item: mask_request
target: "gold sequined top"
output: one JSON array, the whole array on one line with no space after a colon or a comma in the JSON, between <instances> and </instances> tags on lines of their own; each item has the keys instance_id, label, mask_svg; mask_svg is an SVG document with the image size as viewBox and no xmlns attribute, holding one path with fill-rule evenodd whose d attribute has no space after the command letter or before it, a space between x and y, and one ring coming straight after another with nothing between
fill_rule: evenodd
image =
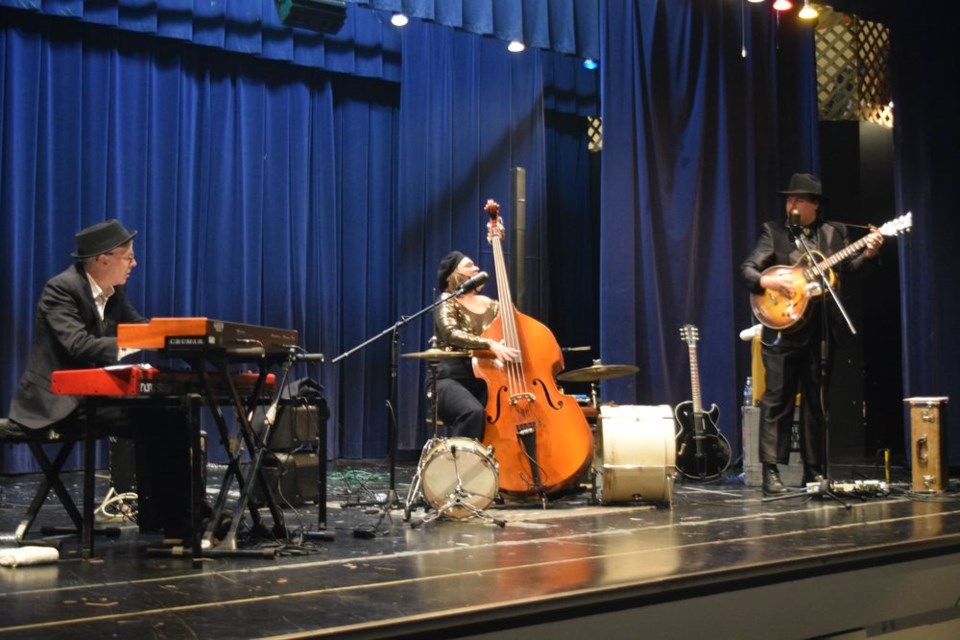
<instances>
[{"instance_id":1,"label":"gold sequined top","mask_svg":"<svg viewBox=\"0 0 960 640\"><path fill-rule=\"evenodd\" d=\"M484 313L476 314L452 298L440 305L434 312L434 322L438 348L471 349L484 349L489 348L489 341L480 337L497 316L499 306L496 300L492 300Z\"/></svg>"}]
</instances>

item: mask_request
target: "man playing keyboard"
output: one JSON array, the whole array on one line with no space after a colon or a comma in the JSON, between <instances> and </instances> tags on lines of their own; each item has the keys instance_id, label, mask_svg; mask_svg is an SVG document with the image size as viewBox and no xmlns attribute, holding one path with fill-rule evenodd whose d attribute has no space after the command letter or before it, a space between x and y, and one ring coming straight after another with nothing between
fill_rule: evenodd
<instances>
[{"instance_id":1,"label":"man playing keyboard","mask_svg":"<svg viewBox=\"0 0 960 640\"><path fill-rule=\"evenodd\" d=\"M52 394L50 384L52 371L110 366L127 354L118 349L116 334L119 323L139 323L147 321L127 300L125 287L136 262L133 244L137 231L129 231L115 218L85 228L76 234L76 250L70 255L76 262L46 283L36 309L32 348L28 366L17 387L9 413L12 429L47 430L53 440L60 434L76 438L82 436L88 416L83 397ZM96 427L98 434L133 439L136 443L137 483L139 515L138 520L141 530L164 530L168 537L183 537L190 531L189 490L189 443L185 419L178 412L104 405L96 410Z\"/></svg>"}]
</instances>

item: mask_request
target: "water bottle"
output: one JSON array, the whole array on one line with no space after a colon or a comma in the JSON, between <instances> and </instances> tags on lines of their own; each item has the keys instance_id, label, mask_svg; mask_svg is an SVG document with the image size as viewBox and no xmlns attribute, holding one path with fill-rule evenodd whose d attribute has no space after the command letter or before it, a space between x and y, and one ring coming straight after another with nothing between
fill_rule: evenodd
<instances>
[{"instance_id":1,"label":"water bottle","mask_svg":"<svg viewBox=\"0 0 960 640\"><path fill-rule=\"evenodd\" d=\"M753 407L753 401L752 376L747 376L745 385L743 391L743 407Z\"/></svg>"}]
</instances>

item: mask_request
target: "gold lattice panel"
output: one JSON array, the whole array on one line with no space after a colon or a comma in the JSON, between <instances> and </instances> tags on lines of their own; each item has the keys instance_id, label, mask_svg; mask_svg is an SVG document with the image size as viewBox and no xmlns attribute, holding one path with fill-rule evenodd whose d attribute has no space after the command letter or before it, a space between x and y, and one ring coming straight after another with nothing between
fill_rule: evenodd
<instances>
[{"instance_id":1,"label":"gold lattice panel","mask_svg":"<svg viewBox=\"0 0 960 640\"><path fill-rule=\"evenodd\" d=\"M598 152L602 150L602 123L600 117L587 117L587 125L588 147L588 152Z\"/></svg>"},{"instance_id":2,"label":"gold lattice panel","mask_svg":"<svg viewBox=\"0 0 960 640\"><path fill-rule=\"evenodd\" d=\"M876 123L888 127L893 127L893 116L889 78L889 55L890 39L889 30L881 24L864 20L854 15L828 11L819 20L815 34L818 87L818 106L820 120L856 120Z\"/></svg>"}]
</instances>

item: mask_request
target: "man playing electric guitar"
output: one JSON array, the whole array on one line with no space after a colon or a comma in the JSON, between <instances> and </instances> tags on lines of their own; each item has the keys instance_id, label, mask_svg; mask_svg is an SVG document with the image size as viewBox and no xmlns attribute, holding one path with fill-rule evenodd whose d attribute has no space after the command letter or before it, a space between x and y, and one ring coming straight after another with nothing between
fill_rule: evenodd
<instances>
[{"instance_id":1,"label":"man playing electric guitar","mask_svg":"<svg viewBox=\"0 0 960 640\"><path fill-rule=\"evenodd\" d=\"M762 464L762 487L765 494L777 494L787 490L780 478L777 464L788 464L796 393L801 393L800 447L804 465L804 483L821 479L825 453L825 411L821 402L822 374L820 360L820 347L823 322L820 316L826 307L818 299L807 305L801 317L789 320L787 328L776 329L766 322L762 333L762 358L765 368L765 391L760 402L759 457ZM823 256L838 254L850 245L846 225L823 220L820 215L822 192L820 181L811 174L794 174L782 194L786 195L784 217L763 223L757 245L740 266L741 281L755 297L764 296L770 304L778 305L783 298L798 298L798 281L793 269L769 269L777 265L796 265L806 255L795 235L802 236L809 248ZM859 241L863 251L838 265L837 271L850 272L860 270L876 256L883 242L883 235L871 227L869 234ZM832 333L840 319L831 311L828 315Z\"/></svg>"}]
</instances>

